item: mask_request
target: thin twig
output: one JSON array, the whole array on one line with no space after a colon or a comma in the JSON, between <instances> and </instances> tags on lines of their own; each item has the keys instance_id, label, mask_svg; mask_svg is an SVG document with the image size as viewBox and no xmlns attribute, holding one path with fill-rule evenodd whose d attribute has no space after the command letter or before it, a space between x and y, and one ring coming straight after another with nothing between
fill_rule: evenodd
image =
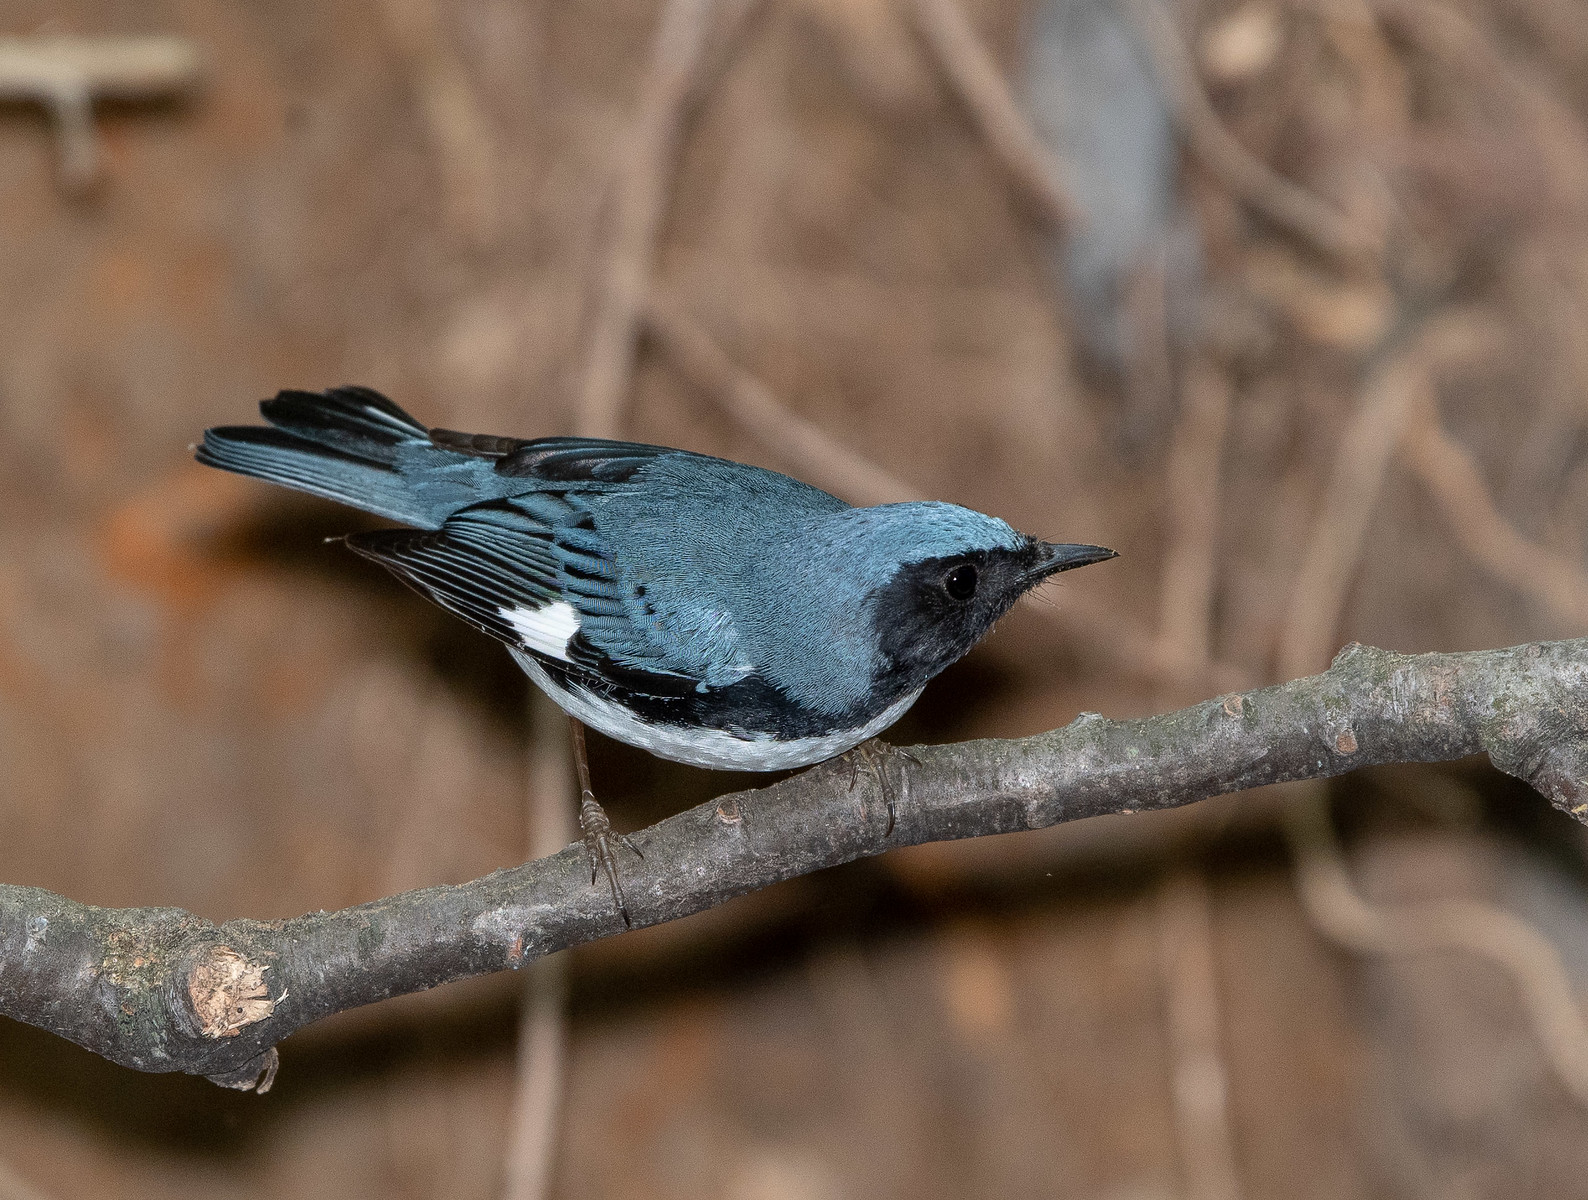
<instances>
[{"instance_id":1,"label":"thin twig","mask_svg":"<svg viewBox=\"0 0 1588 1200\"><path fill-rule=\"evenodd\" d=\"M965 16L957 0L912 0L911 9L915 25L1000 163L1051 220L1062 227L1076 222L1078 210L1065 184L1062 165L1048 149L1012 95L1003 74Z\"/></svg>"},{"instance_id":2,"label":"thin twig","mask_svg":"<svg viewBox=\"0 0 1588 1200\"><path fill-rule=\"evenodd\" d=\"M1123 0L1144 40L1162 84L1175 109L1182 130L1193 151L1229 189L1276 224L1291 231L1325 252L1352 261L1375 258L1382 249L1378 236L1308 190L1284 178L1244 148L1224 126L1197 77L1194 61L1162 0Z\"/></svg>"},{"instance_id":3,"label":"thin twig","mask_svg":"<svg viewBox=\"0 0 1588 1200\"><path fill-rule=\"evenodd\" d=\"M642 306L649 290L656 245L666 211L689 104L702 63L713 9L712 0L666 0L660 17L633 124L620 146L613 212L613 231L599 275L587 363L575 424L584 436L616 437L633 369Z\"/></svg>"},{"instance_id":4,"label":"thin twig","mask_svg":"<svg viewBox=\"0 0 1588 1200\"><path fill-rule=\"evenodd\" d=\"M505 1165L503 1194L506 1200L539 1200L549 1193L562 1102L566 1045L566 956L550 955L533 964L526 971L524 1005L520 1021L516 1082ZM531 752L528 772L530 859L550 857L573 840L572 812L576 794L569 758L565 715L538 689L531 689Z\"/></svg>"},{"instance_id":5,"label":"thin twig","mask_svg":"<svg viewBox=\"0 0 1588 1200\"><path fill-rule=\"evenodd\" d=\"M1063 728L1030 738L917 747L856 778L842 761L831 761L765 787L711 800L635 835L645 855L626 868L629 915L635 928L671 921L786 879L905 845L1039 828L1089 816L1163 809L1250 787L1336 775L1385 762L1444 761L1481 753L1579 817L1588 813L1588 648L1588 639L1465 653L1407 656L1352 646L1320 675L1147 718L1115 722L1090 713ZM556 951L625 931L625 922L603 890L591 887L586 849L580 846L461 885L429 887L342 910L274 921L234 920L217 925L179 908L97 909L36 888L0 884L0 1015L38 1025L120 1064L148 1071L187 1071L239 1089L274 1071L278 1041L324 1016L450 981L523 966Z\"/></svg>"}]
</instances>

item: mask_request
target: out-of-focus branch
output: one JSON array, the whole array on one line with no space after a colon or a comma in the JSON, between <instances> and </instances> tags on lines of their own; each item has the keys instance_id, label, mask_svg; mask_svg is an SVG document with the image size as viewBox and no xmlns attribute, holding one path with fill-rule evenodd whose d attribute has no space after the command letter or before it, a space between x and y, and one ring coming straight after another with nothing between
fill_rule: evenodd
<instances>
[{"instance_id":1,"label":"out-of-focus branch","mask_svg":"<svg viewBox=\"0 0 1588 1200\"><path fill-rule=\"evenodd\" d=\"M500 211L495 170L496 150L485 112L457 52L445 32L435 0L382 0L381 6L411 76L420 111L438 159L446 211L450 224L477 246L487 245L497 233Z\"/></svg>"},{"instance_id":2,"label":"out-of-focus branch","mask_svg":"<svg viewBox=\"0 0 1588 1200\"><path fill-rule=\"evenodd\" d=\"M843 762L826 763L762 789L735 793L674 816L635 836L646 856L627 870L629 909L635 927L674 920L786 879L904 845L1040 828L1089 816L1163 809L1262 784L1331 777L1370 764L1450 760L1481 752L1570 812L1588 815L1588 639L1458 654L1404 656L1363 647L1349 647L1326 673L1152 717L1117 723L1089 713L1061 729L1026 739L915 747L856 777ZM582 844L463 885L424 888L335 912L275 921L231 920L219 926L178 908L100 909L29 886L0 885L0 1015L36 1024L123 1065L149 1071L184 1071L243 1088L274 1065L276 1042L308 1024L341 1011L471 976L524 966L553 952L620 932L626 927L604 890L592 886Z\"/></svg>"},{"instance_id":3,"label":"out-of-focus branch","mask_svg":"<svg viewBox=\"0 0 1588 1200\"><path fill-rule=\"evenodd\" d=\"M616 437L632 373L642 307L649 289L656 243L666 214L671 184L691 98L703 64L714 0L665 0L632 126L620 147L612 213L612 232L598 274L587 364L575 422L578 432L587 436Z\"/></svg>"},{"instance_id":4,"label":"out-of-focus branch","mask_svg":"<svg viewBox=\"0 0 1588 1200\"><path fill-rule=\"evenodd\" d=\"M1588 573L1575 563L1524 537L1498 510L1475 459L1442 427L1432 397L1425 401L1402 441L1403 458L1437 503L1457 543L1483 569L1508 586L1520 590L1540 603L1555 619L1573 627L1588 627Z\"/></svg>"},{"instance_id":5,"label":"out-of-focus branch","mask_svg":"<svg viewBox=\"0 0 1588 1200\"><path fill-rule=\"evenodd\" d=\"M1166 877L1158 896L1159 961L1167 1003L1167 1031L1173 1062L1171 1087L1183 1173L1184 1195L1188 1200L1239 1200L1241 1193L1233 1151L1233 1136L1228 1111L1228 1080L1221 1048L1220 1011L1211 898L1205 876L1196 870L1180 870Z\"/></svg>"},{"instance_id":6,"label":"out-of-focus branch","mask_svg":"<svg viewBox=\"0 0 1588 1200\"><path fill-rule=\"evenodd\" d=\"M1513 105L1532 129L1533 141L1549 169L1553 204L1569 212L1581 214L1588 199L1588 131L1580 115L1536 71L1504 55L1496 38L1486 34L1454 4L1426 0L1369 0L1370 7L1421 48L1458 66Z\"/></svg>"},{"instance_id":7,"label":"out-of-focus branch","mask_svg":"<svg viewBox=\"0 0 1588 1200\"><path fill-rule=\"evenodd\" d=\"M722 62L710 63L705 52L714 9L713 0L665 0L641 87L636 116L621 147L613 201L612 233L597 283L587 365L574 422L579 434L612 439L620 434L657 242L668 206L672 178L692 100ZM521 1021L517 1084L506 1164L504 1195L511 1200L538 1200L549 1187L562 1094L566 1040L566 981L563 960L552 958L535 963L527 980ZM573 788L564 744L562 715L537 691L533 698L535 748L530 775L532 856L548 857L571 840ZM742 0L729 6L731 23L738 28L749 14L755 0Z\"/></svg>"},{"instance_id":8,"label":"out-of-focus branch","mask_svg":"<svg viewBox=\"0 0 1588 1200\"><path fill-rule=\"evenodd\" d=\"M1299 236L1326 253L1351 261L1376 258L1382 248L1377 234L1351 221L1347 216L1306 189L1283 178L1242 146L1223 124L1198 79L1193 59L1162 0L1123 0L1143 37L1190 148L1229 189L1273 222Z\"/></svg>"},{"instance_id":9,"label":"out-of-focus branch","mask_svg":"<svg viewBox=\"0 0 1588 1200\"><path fill-rule=\"evenodd\" d=\"M1064 182L1063 170L1014 99L1000 69L974 31L957 0L912 0L910 10L916 27L1000 163L1051 220L1062 226L1076 221L1077 208Z\"/></svg>"},{"instance_id":10,"label":"out-of-focus branch","mask_svg":"<svg viewBox=\"0 0 1588 1200\"><path fill-rule=\"evenodd\" d=\"M792 473L855 504L871 504L922 498L922 492L847 448L782 404L763 382L733 362L694 320L672 303L653 296L644 310L649 329L682 372L729 418L758 441ZM1232 690L1251 682L1240 669L1217 662L1190 668L1179 651L1167 651L1161 639L1113 611L1107 611L1077 594L1067 596L1062 605L1031 603L1027 609L1059 627L1086 653L1109 663L1114 668L1150 682L1170 681L1185 690L1205 686Z\"/></svg>"},{"instance_id":11,"label":"out-of-focus branch","mask_svg":"<svg viewBox=\"0 0 1588 1200\"><path fill-rule=\"evenodd\" d=\"M1172 871L1160 888L1158 914L1160 972L1166 1001L1166 1031L1171 1063L1171 1099L1187 1200L1238 1200L1240 1193L1228 1107L1227 1075L1219 1031L1220 996L1213 952L1213 917L1207 880L1198 868ZM1206 671L1211 663L1222 465L1231 398L1229 378L1205 357L1194 356L1186 367L1180 414L1165 473L1165 523L1170 533L1160 589L1159 650L1165 661L1176 663L1184 679ZM1170 679L1160 687L1160 697L1171 703L1186 691L1184 683Z\"/></svg>"},{"instance_id":12,"label":"out-of-focus branch","mask_svg":"<svg viewBox=\"0 0 1588 1200\"><path fill-rule=\"evenodd\" d=\"M165 98L188 92L199 79L200 61L196 46L188 39L171 35L95 37L38 35L23 37L0 37L0 102L35 102L48 109L60 143L60 180L69 191L82 191L93 185L99 170L98 141L94 125L93 106L98 99L145 100Z\"/></svg>"},{"instance_id":13,"label":"out-of-focus branch","mask_svg":"<svg viewBox=\"0 0 1588 1200\"><path fill-rule=\"evenodd\" d=\"M1343 434L1320 511L1297 574L1280 650L1280 675L1298 674L1325 662L1335 643L1336 629L1390 462L1416 407L1430 396L1433 373L1451 363L1480 357L1494 345L1494 317L1481 310L1450 310L1431 318L1373 370L1363 389L1360 404Z\"/></svg>"},{"instance_id":14,"label":"out-of-focus branch","mask_svg":"<svg viewBox=\"0 0 1588 1200\"><path fill-rule=\"evenodd\" d=\"M647 328L682 373L737 426L771 450L793 474L862 506L925 498L916 489L838 443L815 425L784 406L760 379L735 364L690 316L674 304L653 295L643 309Z\"/></svg>"},{"instance_id":15,"label":"out-of-focus branch","mask_svg":"<svg viewBox=\"0 0 1588 1200\"><path fill-rule=\"evenodd\" d=\"M506 1200L541 1200L549 1191L563 1095L566 1051L566 963L562 956L547 956L527 969L519 1033L517 1076L505 1164L503 1194ZM530 689L531 743L527 775L530 857L534 859L552 856L573 840L576 791L570 759L567 718L543 692Z\"/></svg>"},{"instance_id":16,"label":"out-of-focus branch","mask_svg":"<svg viewBox=\"0 0 1588 1200\"><path fill-rule=\"evenodd\" d=\"M1200 669L1188 668L1182 652L1168 649L1160 636L1116 610L1076 592L1066 596L1062 606L1034 602L1027 607L1061 630L1083 656L1108 668L1162 688L1172 688L1181 699L1201 688L1234 691L1251 685L1253 674L1236 665L1221 661L1206 662Z\"/></svg>"},{"instance_id":17,"label":"out-of-focus branch","mask_svg":"<svg viewBox=\"0 0 1588 1200\"><path fill-rule=\"evenodd\" d=\"M1164 560L1159 623L1160 651L1165 661L1175 663L1181 678L1192 678L1206 670L1212 658L1212 625L1215 594L1221 463L1230 409L1230 384L1226 374L1200 356L1188 363L1180 417L1166 468L1166 523L1170 529L1169 547Z\"/></svg>"},{"instance_id":18,"label":"out-of-focus branch","mask_svg":"<svg viewBox=\"0 0 1588 1200\"><path fill-rule=\"evenodd\" d=\"M1332 640L1394 449L1411 422L1419 421L1408 443L1414 465L1421 459L1429 486L1450 489L1461 505L1487 505L1484 534L1488 553L1516 554L1515 535L1493 511L1475 465L1434 424L1433 374L1441 364L1466 356L1481 356L1491 347L1494 323L1477 313L1454 312L1434 319L1378 372L1342 441L1293 597L1280 659L1282 670L1299 668ZM1396 953L1459 950L1489 959L1511 974L1542 1046L1559 1079L1576 1097L1588 1104L1588 1028L1572 994L1557 950L1525 921L1492 906L1452 900L1384 909L1367 903L1354 889L1330 824L1325 792L1320 781L1300 783L1285 810L1286 829L1296 864L1298 891L1310 919L1326 936L1361 952ZM1588 813L1587 797L1567 806L1579 819ZM1568 769L1582 774L1588 763ZM1445 474L1455 466L1454 482Z\"/></svg>"},{"instance_id":19,"label":"out-of-focus branch","mask_svg":"<svg viewBox=\"0 0 1588 1200\"><path fill-rule=\"evenodd\" d=\"M1158 914L1160 971L1166 1002L1166 1030L1171 1062L1171 1097L1186 1196L1191 1200L1238 1200L1240 1193L1228 1107L1227 1075L1219 1031L1220 996L1213 952L1213 917L1207 880L1198 868L1172 871L1160 888ZM1187 364L1180 416L1169 455L1165 483L1165 522L1170 532L1160 591L1159 649L1165 661L1176 663L1184 678L1207 670L1211 661L1222 465L1231 398L1228 376L1199 355ZM1160 687L1160 697L1178 699L1186 686L1171 680Z\"/></svg>"},{"instance_id":20,"label":"out-of-focus branch","mask_svg":"<svg viewBox=\"0 0 1588 1200\"><path fill-rule=\"evenodd\" d=\"M1495 905L1458 900L1441 900L1382 909L1364 902L1350 879L1324 805L1290 805L1285 813L1297 851L1297 882L1308 913L1330 938L1355 951L1370 954L1411 954L1450 951L1469 953L1493 961L1511 976L1536 1035L1557 1078L1578 1101L1588 1107L1588 1032L1574 988L1555 946L1531 924Z\"/></svg>"}]
</instances>

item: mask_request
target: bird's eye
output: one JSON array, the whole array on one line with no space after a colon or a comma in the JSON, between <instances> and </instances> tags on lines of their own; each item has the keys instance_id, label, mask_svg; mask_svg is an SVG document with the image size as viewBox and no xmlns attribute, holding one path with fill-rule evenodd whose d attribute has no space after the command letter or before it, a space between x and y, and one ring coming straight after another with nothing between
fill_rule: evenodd
<instances>
[{"instance_id":1,"label":"bird's eye","mask_svg":"<svg viewBox=\"0 0 1588 1200\"><path fill-rule=\"evenodd\" d=\"M956 601L968 601L975 593L978 581L978 576L975 567L968 564L964 564L955 568L944 577L943 586L948 595Z\"/></svg>"}]
</instances>

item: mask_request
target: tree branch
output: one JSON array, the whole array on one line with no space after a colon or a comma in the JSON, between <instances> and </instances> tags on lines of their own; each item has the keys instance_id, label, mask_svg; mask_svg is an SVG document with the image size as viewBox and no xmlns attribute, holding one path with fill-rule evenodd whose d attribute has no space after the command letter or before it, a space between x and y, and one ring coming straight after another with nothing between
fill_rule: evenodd
<instances>
[{"instance_id":1,"label":"tree branch","mask_svg":"<svg viewBox=\"0 0 1588 1200\"><path fill-rule=\"evenodd\" d=\"M1365 765L1450 760L1481 752L1579 818L1588 813L1588 639L1465 653L1408 656L1352 645L1322 674L1148 718L1117 722L1086 713L1064 728L1025 739L920 747L855 773L841 760L677 814L635 837L646 857L627 866L630 912L637 927L676 919L783 880L904 845L1040 828L1090 816L1171 808L1215 795L1272 783L1332 777ZM268 1086L280 1039L314 1021L350 1008L471 976L519 967L550 953L623 931L604 890L591 887L583 847L575 847L465 884L415 890L344 910L276 921L234 920L219 926L178 908L100 909L35 888L0 885L0 1013L48 1029L122 1065L149 1071L186 1071L232 1087ZM891 836L882 783L884 774L898 811Z\"/></svg>"}]
</instances>

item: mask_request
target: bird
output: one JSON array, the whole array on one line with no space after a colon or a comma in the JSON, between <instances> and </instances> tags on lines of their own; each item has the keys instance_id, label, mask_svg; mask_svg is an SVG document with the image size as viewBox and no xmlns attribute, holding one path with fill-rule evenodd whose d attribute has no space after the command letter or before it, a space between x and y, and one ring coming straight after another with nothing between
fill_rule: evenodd
<instances>
[{"instance_id":1,"label":"bird","mask_svg":"<svg viewBox=\"0 0 1588 1200\"><path fill-rule=\"evenodd\" d=\"M210 427L194 450L197 462L343 503L403 526L349 534L342 540L435 603L505 645L524 671L571 719L581 789L580 824L593 878L603 869L619 912L630 921L616 863L616 846L639 849L613 829L590 786L583 726L668 760L709 768L767 773L814 764L865 747L912 706L929 681L968 652L1019 597L1057 573L1117 557L1108 547L1048 542L1016 531L1006 521L953 504L928 500L857 508L813 486L768 469L668 447L586 437L515 438L428 428L373 388L346 386L319 392L285 389L258 406L266 424Z\"/></svg>"}]
</instances>

